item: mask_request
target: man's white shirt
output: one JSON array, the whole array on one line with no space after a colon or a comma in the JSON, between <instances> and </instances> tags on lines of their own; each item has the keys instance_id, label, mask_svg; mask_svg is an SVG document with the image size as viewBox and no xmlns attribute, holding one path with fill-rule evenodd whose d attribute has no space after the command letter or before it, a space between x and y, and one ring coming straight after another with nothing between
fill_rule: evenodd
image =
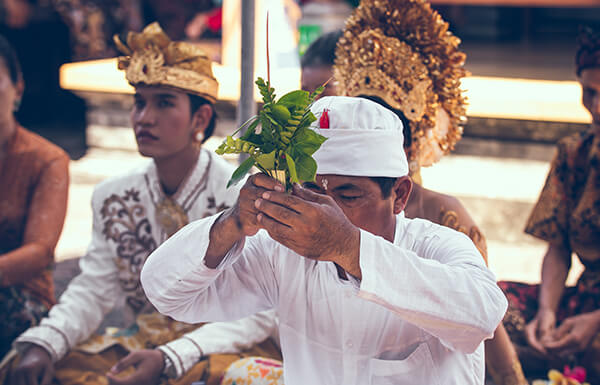
<instances>
[{"instance_id":1,"label":"man's white shirt","mask_svg":"<svg viewBox=\"0 0 600 385\"><path fill-rule=\"evenodd\" d=\"M334 264L306 259L275 241L263 230L231 249L221 264L214 270L203 264L211 228L218 215L191 223L158 248L148 259L142 271L142 284L149 299L159 311L181 321L196 322L233 320L264 310L275 308L279 315L279 327L286 385L305 384L483 384L485 367L483 341L491 336L504 315L507 301L471 240L463 234L424 220L406 218L401 213L397 217L394 243L362 230L360 234L360 253L361 281L340 279Z\"/></svg>"}]
</instances>

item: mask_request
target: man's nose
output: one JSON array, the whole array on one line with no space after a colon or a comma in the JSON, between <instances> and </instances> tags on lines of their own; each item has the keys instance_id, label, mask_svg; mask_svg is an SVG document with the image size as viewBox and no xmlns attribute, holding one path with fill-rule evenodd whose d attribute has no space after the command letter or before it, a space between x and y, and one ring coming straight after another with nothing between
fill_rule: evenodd
<instances>
[{"instance_id":1,"label":"man's nose","mask_svg":"<svg viewBox=\"0 0 600 385\"><path fill-rule=\"evenodd\" d=\"M144 109L134 116L134 123L140 124L143 125L151 125L155 124L156 120L156 114L153 108L147 107L144 108Z\"/></svg>"}]
</instances>

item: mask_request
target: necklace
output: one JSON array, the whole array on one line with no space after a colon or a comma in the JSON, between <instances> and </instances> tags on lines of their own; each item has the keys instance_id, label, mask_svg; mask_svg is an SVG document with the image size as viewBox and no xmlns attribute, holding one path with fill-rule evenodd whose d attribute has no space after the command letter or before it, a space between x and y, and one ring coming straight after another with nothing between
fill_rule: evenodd
<instances>
[{"instance_id":1,"label":"necklace","mask_svg":"<svg viewBox=\"0 0 600 385\"><path fill-rule=\"evenodd\" d=\"M167 237L171 237L177 231L189 223L189 219L184 209L171 198L169 197L165 197L162 201L156 204L156 211L155 215L156 221L166 233Z\"/></svg>"}]
</instances>

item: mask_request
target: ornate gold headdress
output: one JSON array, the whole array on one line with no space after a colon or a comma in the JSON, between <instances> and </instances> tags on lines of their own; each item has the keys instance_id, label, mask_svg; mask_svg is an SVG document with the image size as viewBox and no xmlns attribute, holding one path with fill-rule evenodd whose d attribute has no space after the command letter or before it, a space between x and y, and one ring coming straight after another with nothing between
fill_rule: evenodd
<instances>
[{"instance_id":1,"label":"ornate gold headdress","mask_svg":"<svg viewBox=\"0 0 600 385\"><path fill-rule=\"evenodd\" d=\"M158 23L154 22L145 27L141 33L129 32L126 45L115 35L114 40L117 47L125 56L119 57L118 68L126 71L126 77L130 84L135 85L140 84L168 86L201 96L214 103L217 98L218 84L212 73L212 63L203 50L196 45L184 42L173 42L164 32Z\"/></svg>"},{"instance_id":2,"label":"ornate gold headdress","mask_svg":"<svg viewBox=\"0 0 600 385\"><path fill-rule=\"evenodd\" d=\"M460 89L460 79L468 73L463 67L466 55L457 49L461 40L448 31L448 24L423 0L362 0L359 6L347 21L344 32L337 45L334 76L339 94L351 96L367 95L381 98L393 108L400 110L410 122L411 140L410 148L406 148L411 171L416 171L419 166L427 166L437 160L425 155L437 152L448 153L461 136L465 117L465 100ZM440 106L448 115L449 123L448 132L435 132L436 121L444 116L437 111Z\"/></svg>"}]
</instances>

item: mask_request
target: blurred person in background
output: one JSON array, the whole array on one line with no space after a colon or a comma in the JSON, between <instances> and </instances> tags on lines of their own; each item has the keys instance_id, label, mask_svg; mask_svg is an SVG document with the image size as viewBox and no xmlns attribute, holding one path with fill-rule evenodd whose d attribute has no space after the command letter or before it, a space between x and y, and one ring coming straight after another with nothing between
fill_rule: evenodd
<instances>
[{"instance_id":1,"label":"blurred person in background","mask_svg":"<svg viewBox=\"0 0 600 385\"><path fill-rule=\"evenodd\" d=\"M4 35L14 48L21 66L24 80L27 86L23 94L21 106L16 115L19 122L29 129L46 137L51 137L55 143L71 145L68 150L72 156L81 156L85 149L85 102L71 93L60 88L59 81L59 69L62 64L69 62L72 58L68 26L56 10L54 0L0 0L0 34Z\"/></svg>"},{"instance_id":2,"label":"blurred person in background","mask_svg":"<svg viewBox=\"0 0 600 385\"><path fill-rule=\"evenodd\" d=\"M164 29L166 33L171 39L178 40L196 40L202 37L219 37L222 24L222 15L221 0L172 0L168 1L160 0L143 0L142 3L144 16L147 21L152 21L156 20Z\"/></svg>"},{"instance_id":3,"label":"blurred person in background","mask_svg":"<svg viewBox=\"0 0 600 385\"><path fill-rule=\"evenodd\" d=\"M69 178L68 173L69 158L65 152L55 145L22 127L14 116L19 108L25 85L16 55L7 40L0 34L0 361L8 351L14 339L26 329L38 324L55 302L53 281L51 269L54 259L54 251L62 229L66 213Z\"/></svg>"},{"instance_id":4,"label":"blurred person in background","mask_svg":"<svg viewBox=\"0 0 600 385\"><path fill-rule=\"evenodd\" d=\"M587 370L588 382L595 384L600 382L600 165L600 33L584 28L579 35L576 59L576 72L582 88L582 103L592 116L592 124L586 131L564 138L558 142L557 151L544 187L526 225L525 232L548 243L548 248L543 260L540 285L512 282L499 282L500 286L507 294L510 305L504 322L521 357L526 374L546 377L546 372L551 368L562 370L565 365L582 366ZM571 266L571 257L574 252L585 268L575 287L567 287L565 283Z\"/></svg>"},{"instance_id":5,"label":"blurred person in background","mask_svg":"<svg viewBox=\"0 0 600 385\"><path fill-rule=\"evenodd\" d=\"M76 61L114 57L117 53L111 39L113 35L124 33L131 30L138 32L142 29L144 22L139 0L53 0L54 7L69 28L72 54L71 59Z\"/></svg>"},{"instance_id":6,"label":"blurred person in background","mask_svg":"<svg viewBox=\"0 0 600 385\"><path fill-rule=\"evenodd\" d=\"M212 215L230 206L237 198L239 188L225 189L234 167L212 152L202 148L202 144L213 134L216 118L214 108L218 85L212 74L211 63L202 50L192 44L171 41L156 22L139 33L129 33L126 44L117 39L117 48L127 56L119 57L119 68L126 70L126 79L136 88L131 118L139 152L152 160L147 165L103 182L96 187L92 198L93 220L92 242L80 262L81 273L71 282L57 304L39 326L29 329L18 338L15 346L20 355L12 362L11 384L83 384L89 385L186 384L203 379L209 384L218 384L224 367L243 356L242 352L269 337L274 319L272 313L260 314L231 323L216 323L204 326L185 324L160 315L148 301L140 284L140 271L148 255L179 229L191 221ZM123 314L130 327L97 335L93 334L106 315L124 299ZM280 358L277 346L268 340L251 352Z\"/></svg>"},{"instance_id":7,"label":"blurred person in background","mask_svg":"<svg viewBox=\"0 0 600 385\"><path fill-rule=\"evenodd\" d=\"M302 89L312 92L320 86L325 85L323 92L317 98L337 95L336 90L336 83L333 79L333 68L335 57L335 49L338 41L342 35L342 31L338 30L324 34L311 43L301 58L301 66L302 74L301 78L302 84Z\"/></svg>"}]
</instances>

